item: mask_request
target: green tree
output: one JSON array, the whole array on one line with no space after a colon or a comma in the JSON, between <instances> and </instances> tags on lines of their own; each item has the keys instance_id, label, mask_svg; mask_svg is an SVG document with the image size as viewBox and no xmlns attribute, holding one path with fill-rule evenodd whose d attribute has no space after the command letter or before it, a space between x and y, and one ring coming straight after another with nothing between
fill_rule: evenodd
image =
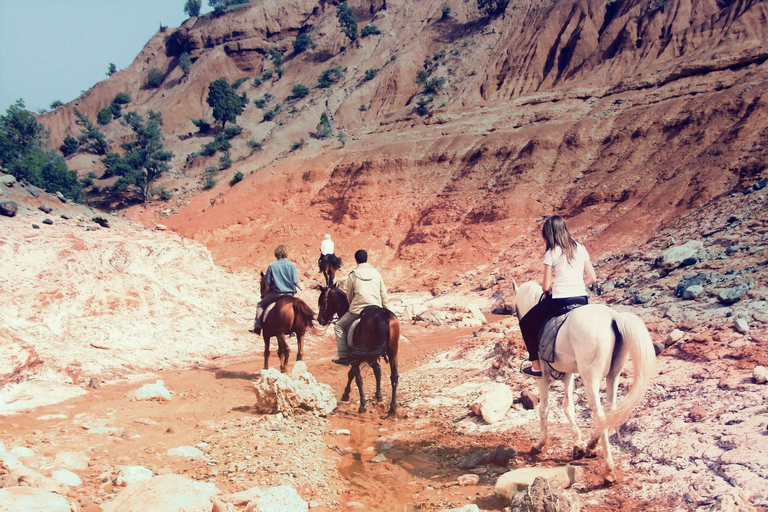
<instances>
[{"instance_id":1,"label":"green tree","mask_svg":"<svg viewBox=\"0 0 768 512\"><path fill-rule=\"evenodd\" d=\"M333 132L329 117L324 111L321 115L320 120L316 128L316 132L319 139L325 139L331 136Z\"/></svg>"},{"instance_id":2,"label":"green tree","mask_svg":"<svg viewBox=\"0 0 768 512\"><path fill-rule=\"evenodd\" d=\"M445 19L449 18L451 10L452 10L450 6L447 4L443 4L441 11L442 14L441 19Z\"/></svg>"},{"instance_id":3,"label":"green tree","mask_svg":"<svg viewBox=\"0 0 768 512\"><path fill-rule=\"evenodd\" d=\"M75 153L79 147L79 143L77 139L71 135L66 135L63 140L63 142L59 149L65 157Z\"/></svg>"},{"instance_id":4,"label":"green tree","mask_svg":"<svg viewBox=\"0 0 768 512\"><path fill-rule=\"evenodd\" d=\"M202 0L186 0L184 8L184 13L191 17L195 17L199 16L201 10L202 4Z\"/></svg>"},{"instance_id":5,"label":"green tree","mask_svg":"<svg viewBox=\"0 0 768 512\"><path fill-rule=\"evenodd\" d=\"M163 81L165 76L163 72L156 67L154 67L148 72L146 86L149 88L159 88Z\"/></svg>"},{"instance_id":6,"label":"green tree","mask_svg":"<svg viewBox=\"0 0 768 512\"><path fill-rule=\"evenodd\" d=\"M100 110L97 115L97 122L101 125L106 125L113 120L113 115L112 111L109 107L105 107Z\"/></svg>"},{"instance_id":7,"label":"green tree","mask_svg":"<svg viewBox=\"0 0 768 512\"><path fill-rule=\"evenodd\" d=\"M124 190L134 187L138 189L141 201L146 202L150 197L150 188L152 183L171 167L168 162L175 156L172 152L165 150L161 131L162 117L160 113L150 110L146 120L135 111L128 112L124 117L126 122L132 129L136 139L122 143L121 147L126 153L120 156L110 152L110 158L102 159L107 169L120 176L113 186L117 190Z\"/></svg>"},{"instance_id":8,"label":"green tree","mask_svg":"<svg viewBox=\"0 0 768 512\"><path fill-rule=\"evenodd\" d=\"M294 41L293 46L294 52L298 54L304 51L308 48L312 46L313 42L311 36L307 33L303 33L298 35Z\"/></svg>"},{"instance_id":9,"label":"green tree","mask_svg":"<svg viewBox=\"0 0 768 512\"><path fill-rule=\"evenodd\" d=\"M355 41L358 36L358 27L357 20L352 9L345 0L337 7L337 18L343 32L351 41Z\"/></svg>"},{"instance_id":10,"label":"green tree","mask_svg":"<svg viewBox=\"0 0 768 512\"><path fill-rule=\"evenodd\" d=\"M300 99L307 96L310 92L310 88L302 84L295 84L292 88L292 94L286 99L293 100Z\"/></svg>"},{"instance_id":11,"label":"green tree","mask_svg":"<svg viewBox=\"0 0 768 512\"><path fill-rule=\"evenodd\" d=\"M279 67L283 62L284 59L281 51L275 48L271 48L267 53L268 58L272 60L275 67Z\"/></svg>"},{"instance_id":12,"label":"green tree","mask_svg":"<svg viewBox=\"0 0 768 512\"><path fill-rule=\"evenodd\" d=\"M101 131L92 122L89 117L81 113L76 106L73 111L76 117L75 123L80 127L80 134L78 137L79 144L87 150L90 150L100 155L105 155L107 148L107 142L105 137Z\"/></svg>"},{"instance_id":13,"label":"green tree","mask_svg":"<svg viewBox=\"0 0 768 512\"><path fill-rule=\"evenodd\" d=\"M222 123L222 129L228 121L235 123L237 118L242 112L247 102L245 95L238 96L230 84L225 79L217 79L209 84L209 91L207 101L208 105L213 108L213 118Z\"/></svg>"},{"instance_id":14,"label":"green tree","mask_svg":"<svg viewBox=\"0 0 768 512\"><path fill-rule=\"evenodd\" d=\"M115 64L114 63L110 63L108 67L107 76L111 76L118 71Z\"/></svg>"},{"instance_id":15,"label":"green tree","mask_svg":"<svg viewBox=\"0 0 768 512\"><path fill-rule=\"evenodd\" d=\"M377 35L381 34L380 29L375 25L371 24L364 26L360 33L360 36L364 38L370 35Z\"/></svg>"},{"instance_id":16,"label":"green tree","mask_svg":"<svg viewBox=\"0 0 768 512\"><path fill-rule=\"evenodd\" d=\"M182 70L185 76L187 76L192 66L192 62L188 52L183 52L179 58L179 66Z\"/></svg>"},{"instance_id":17,"label":"green tree","mask_svg":"<svg viewBox=\"0 0 768 512\"><path fill-rule=\"evenodd\" d=\"M112 103L116 104L123 105L127 104L131 102L131 98L129 94L124 92L122 92L117 94L114 98Z\"/></svg>"},{"instance_id":18,"label":"green tree","mask_svg":"<svg viewBox=\"0 0 768 512\"><path fill-rule=\"evenodd\" d=\"M505 11L508 4L510 0L477 0L477 5L479 10L485 13L488 17L499 14Z\"/></svg>"},{"instance_id":19,"label":"green tree","mask_svg":"<svg viewBox=\"0 0 768 512\"><path fill-rule=\"evenodd\" d=\"M27 111L21 99L7 108L5 115L0 115L0 164L19 180L24 180L51 193L58 192L73 200L81 200L83 196L82 188L75 173L67 168L66 163L61 155L47 147L47 133L31 112Z\"/></svg>"},{"instance_id":20,"label":"green tree","mask_svg":"<svg viewBox=\"0 0 768 512\"><path fill-rule=\"evenodd\" d=\"M343 76L342 68L340 66L336 66L325 70L321 73L318 79L318 86L321 88L327 88L341 79Z\"/></svg>"},{"instance_id":21,"label":"green tree","mask_svg":"<svg viewBox=\"0 0 768 512\"><path fill-rule=\"evenodd\" d=\"M58 108L64 104L59 100L56 100L51 103L50 108L52 110L54 110Z\"/></svg>"}]
</instances>

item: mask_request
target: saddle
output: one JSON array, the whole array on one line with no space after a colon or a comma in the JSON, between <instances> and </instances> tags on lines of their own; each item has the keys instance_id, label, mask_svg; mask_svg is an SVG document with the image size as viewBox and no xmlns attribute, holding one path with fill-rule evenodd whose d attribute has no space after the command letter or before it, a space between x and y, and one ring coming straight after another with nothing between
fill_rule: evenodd
<instances>
[{"instance_id":1,"label":"saddle","mask_svg":"<svg viewBox=\"0 0 768 512\"><path fill-rule=\"evenodd\" d=\"M583 306L583 304L571 304L573 305L561 308L555 312L553 317L546 321L540 332L539 339L539 358L550 364L554 362L555 354L555 346L558 333L570 313L575 309Z\"/></svg>"}]
</instances>

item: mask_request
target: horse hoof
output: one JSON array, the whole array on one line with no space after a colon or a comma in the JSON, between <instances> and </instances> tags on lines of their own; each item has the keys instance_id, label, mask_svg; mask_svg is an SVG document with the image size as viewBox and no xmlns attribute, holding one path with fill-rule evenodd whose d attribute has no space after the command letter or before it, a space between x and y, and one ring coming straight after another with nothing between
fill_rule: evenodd
<instances>
[{"instance_id":1,"label":"horse hoof","mask_svg":"<svg viewBox=\"0 0 768 512\"><path fill-rule=\"evenodd\" d=\"M358 413L363 413L367 412L367 409L365 407L361 406L360 408L359 406Z\"/></svg>"},{"instance_id":2,"label":"horse hoof","mask_svg":"<svg viewBox=\"0 0 768 512\"><path fill-rule=\"evenodd\" d=\"M344 394L340 399L341 402L348 402L350 398L351 397L347 394Z\"/></svg>"},{"instance_id":3,"label":"horse hoof","mask_svg":"<svg viewBox=\"0 0 768 512\"><path fill-rule=\"evenodd\" d=\"M609 471L611 472L607 472L604 476L604 484L609 487L614 485L616 482L616 477L613 471Z\"/></svg>"},{"instance_id":4,"label":"horse hoof","mask_svg":"<svg viewBox=\"0 0 768 512\"><path fill-rule=\"evenodd\" d=\"M586 455L586 451L582 448L578 446L574 446L573 449L573 460L579 460L585 457Z\"/></svg>"},{"instance_id":5,"label":"horse hoof","mask_svg":"<svg viewBox=\"0 0 768 512\"><path fill-rule=\"evenodd\" d=\"M540 454L542 452L543 446L532 445L531 450L530 448L530 453L534 455Z\"/></svg>"}]
</instances>

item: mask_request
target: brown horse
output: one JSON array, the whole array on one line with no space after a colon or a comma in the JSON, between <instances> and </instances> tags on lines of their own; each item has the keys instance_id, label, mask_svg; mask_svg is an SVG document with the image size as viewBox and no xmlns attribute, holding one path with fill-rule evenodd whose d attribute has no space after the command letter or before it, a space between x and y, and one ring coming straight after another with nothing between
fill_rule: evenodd
<instances>
[{"instance_id":1,"label":"brown horse","mask_svg":"<svg viewBox=\"0 0 768 512\"><path fill-rule=\"evenodd\" d=\"M352 362L348 375L348 381L340 401L349 401L352 379L356 381L360 397L359 414L366 411L362 376L360 370L361 364L366 363L372 368L376 381L375 401L381 401L381 369L378 360L381 356L390 364L392 391L388 417L396 417L396 395L399 377L397 359L400 325L396 315L387 309L375 306L369 306L363 310L359 323L355 329L353 337L354 344L349 351L349 358ZM319 308L318 321L321 325L328 325L336 314L340 319L349 309L349 304L345 292L333 287L322 287L318 303Z\"/></svg>"},{"instance_id":2,"label":"brown horse","mask_svg":"<svg viewBox=\"0 0 768 512\"><path fill-rule=\"evenodd\" d=\"M289 295L285 295L278 298L269 314L262 324L262 335L265 343L264 360L264 369L269 369L270 337L276 337L278 344L278 356L280 360L280 371L286 374L290 352L290 349L286 341L286 335L295 334L297 339L298 347L296 360L300 362L303 358L303 339L307 329L314 329L314 311L301 299ZM266 283L264 274L262 271L260 285L262 298L270 292L270 287Z\"/></svg>"},{"instance_id":3,"label":"brown horse","mask_svg":"<svg viewBox=\"0 0 768 512\"><path fill-rule=\"evenodd\" d=\"M341 267L341 259L332 254L328 254L322 256L318 262L319 269L324 275L326 282L326 286L330 287L334 287L335 274Z\"/></svg>"}]
</instances>

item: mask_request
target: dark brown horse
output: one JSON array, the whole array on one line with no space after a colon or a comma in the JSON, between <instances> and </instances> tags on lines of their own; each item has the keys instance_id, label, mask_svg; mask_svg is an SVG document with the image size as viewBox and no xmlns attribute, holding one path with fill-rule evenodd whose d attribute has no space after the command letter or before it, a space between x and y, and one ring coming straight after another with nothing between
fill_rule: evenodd
<instances>
[{"instance_id":1,"label":"dark brown horse","mask_svg":"<svg viewBox=\"0 0 768 512\"><path fill-rule=\"evenodd\" d=\"M314 329L314 311L301 299L289 295L285 295L278 298L269 314L262 324L262 335L265 343L264 360L264 369L269 369L270 337L276 337L278 344L278 356L280 360L280 371L286 374L290 352L290 349L286 341L286 335L295 334L297 339L298 347L296 360L300 362L303 358L303 339L307 329ZM270 288L265 281L265 274L261 272L261 296L263 297L270 292Z\"/></svg>"},{"instance_id":2,"label":"dark brown horse","mask_svg":"<svg viewBox=\"0 0 768 512\"><path fill-rule=\"evenodd\" d=\"M319 269L324 275L326 282L326 286L330 287L334 287L335 274L341 267L341 259L332 254L328 254L322 256L318 262Z\"/></svg>"},{"instance_id":3,"label":"dark brown horse","mask_svg":"<svg viewBox=\"0 0 768 512\"><path fill-rule=\"evenodd\" d=\"M370 306L364 309L353 335L353 345L349 350L349 358L352 362L348 375L348 381L340 401L349 401L352 379L356 381L360 397L359 413L366 412L362 376L360 370L361 364L366 363L372 368L376 381L375 401L381 401L381 369L378 360L381 356L390 365L391 375L392 393L388 415L390 417L396 417L396 395L399 377L397 359L400 326L397 317L387 309L375 306ZM319 308L318 321L321 325L328 325L336 314L340 319L349 309L349 304L345 292L333 287L322 287L318 303Z\"/></svg>"}]
</instances>

